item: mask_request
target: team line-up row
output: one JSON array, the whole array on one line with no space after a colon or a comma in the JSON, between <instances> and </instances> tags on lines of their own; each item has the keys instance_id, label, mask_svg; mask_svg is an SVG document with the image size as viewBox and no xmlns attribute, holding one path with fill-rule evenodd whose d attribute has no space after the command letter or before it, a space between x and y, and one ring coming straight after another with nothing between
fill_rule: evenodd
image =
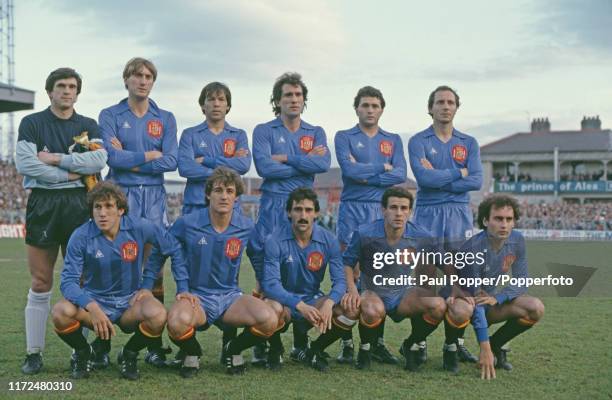
<instances>
[{"instance_id":1,"label":"team line-up row","mask_svg":"<svg viewBox=\"0 0 612 400\"><path fill-rule=\"evenodd\" d=\"M384 315L411 315L413 333L402 349L407 369L416 369L425 356L427 332L442 320L451 327L480 314L479 342L489 344L486 323L509 319L496 340L480 351L483 377L494 377L493 352L498 366L509 368L502 345L525 326L541 317L541 303L519 291L494 295L496 288L465 298L463 312L447 314L445 301L425 288L400 287L406 293L389 293L365 279L371 256L352 261L362 269L361 289L355 285L358 270L332 268L333 257L341 268L351 262L339 258L380 241L380 252L407 248L420 237L444 238L444 248L454 251L478 237L482 246L503 246L505 259L488 260L501 270L527 275L523 239L511 228L520 215L513 199L503 198L488 208L507 212L498 240L490 244L486 234L473 237L469 191L481 189L482 172L477 141L453 128L453 119L460 103L458 94L447 85L434 89L427 102L433 125L409 139L408 152L418 187L416 203L410 193L392 186L405 182L407 168L400 137L380 129L379 120L386 104L380 90L367 86L359 90L353 103L358 119L356 126L335 135L335 148L343 179L337 237L313 225L310 216L319 210L312 189L315 174L325 172L331 164L324 130L301 119L309 91L298 73L285 73L275 81L270 101L276 118L254 128L252 160L263 179L258 219L251 234L235 200L242 194L242 181L234 178L250 169L251 156L245 132L228 124L225 118L231 107L231 93L226 85L215 81L205 86L199 98L205 121L184 131L177 145L175 117L148 98L158 73L153 62L138 57L127 62L122 76L129 97L101 112L98 123L73 111L81 86L81 77L69 67L52 71L45 85L51 104L47 110L24 117L20 126L16 157L17 168L24 177L24 187L33 189L27 204L26 241L32 279L26 310L27 356L21 371L32 374L41 371L46 321L50 307L53 267L60 247L64 248L75 230L88 240L126 234L144 218L161 232L167 224L163 173L177 169L187 178L183 215L169 230L186 255L184 269L172 267L182 300L174 304L202 305L167 316L171 340L181 343L183 376L198 370L194 328L228 318L229 325L250 327L237 337L234 329L224 330L224 359L229 372L243 369L238 351L256 344L255 361L275 367L282 352L271 332L280 332L293 319L295 358L305 359L318 370L327 368L321 352L339 331L343 342L342 361L353 362L352 336L348 329L359 321L361 343L356 366L366 368L370 356L390 362L398 361L383 344ZM130 289L139 288L143 233L136 237L101 242L100 247L82 244L74 258L84 274L84 289L106 295L110 277L120 278L123 298L105 305L106 299L64 293L67 300L58 307L58 333L80 332L80 321L97 329L93 349L77 333L70 344L83 352L73 360L73 376L86 375L93 357L104 366L109 344L100 323L110 330L113 313L112 307L141 304ZM122 377L135 377L135 348L149 347L145 360L154 365L165 365L165 354L158 331L162 317L151 323L139 309L127 314L130 322L141 322L131 342L121 353ZM234 275L245 247L257 274L258 292L268 300L262 302L274 311L266 325L248 312L251 297L239 295ZM461 327L445 346L444 368L456 372L458 358L476 361L464 345ZM96 194L95 176L107 163L110 168L107 178L119 187L126 201L124 205L108 183L97 187L106 194L87 205L84 187ZM327 296L319 297L318 286L328 264L335 286ZM306 328L300 329L297 319L320 328L322 342L308 344ZM163 303L163 274L153 276L152 295ZM120 264L137 262L138 268L118 271ZM269 349L254 337L269 336ZM355 313L337 313L342 303ZM373 302L369 315L359 304ZM233 268L217 270L223 263L230 263ZM151 280L145 268L142 284ZM65 263L71 265L70 244ZM417 273L435 274L430 268Z\"/></svg>"}]
</instances>

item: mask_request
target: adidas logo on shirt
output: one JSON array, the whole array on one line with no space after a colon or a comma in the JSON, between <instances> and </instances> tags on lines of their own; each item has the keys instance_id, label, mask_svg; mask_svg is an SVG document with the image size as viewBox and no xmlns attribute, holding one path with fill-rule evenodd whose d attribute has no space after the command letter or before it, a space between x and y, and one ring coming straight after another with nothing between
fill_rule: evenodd
<instances>
[{"instance_id":1,"label":"adidas logo on shirt","mask_svg":"<svg viewBox=\"0 0 612 400\"><path fill-rule=\"evenodd\" d=\"M292 255L289 255L288 259L287 257L287 263L292 263L293 261Z\"/></svg>"},{"instance_id":2,"label":"adidas logo on shirt","mask_svg":"<svg viewBox=\"0 0 612 400\"><path fill-rule=\"evenodd\" d=\"M128 122L129 121L124 121L123 126L122 124L122 128L127 129L131 128L131 127Z\"/></svg>"},{"instance_id":3,"label":"adidas logo on shirt","mask_svg":"<svg viewBox=\"0 0 612 400\"><path fill-rule=\"evenodd\" d=\"M96 259L101 258L105 257L104 256L102 252L100 252L102 251L98 249L96 252L95 257Z\"/></svg>"},{"instance_id":4,"label":"adidas logo on shirt","mask_svg":"<svg viewBox=\"0 0 612 400\"><path fill-rule=\"evenodd\" d=\"M286 143L285 139L283 139L285 138L281 136L278 141L278 143Z\"/></svg>"},{"instance_id":5,"label":"adidas logo on shirt","mask_svg":"<svg viewBox=\"0 0 612 400\"><path fill-rule=\"evenodd\" d=\"M207 148L207 143L203 141L199 144L200 149L201 148Z\"/></svg>"},{"instance_id":6,"label":"adidas logo on shirt","mask_svg":"<svg viewBox=\"0 0 612 400\"><path fill-rule=\"evenodd\" d=\"M437 150L436 152L435 148L432 147L430 153L433 155L437 154Z\"/></svg>"},{"instance_id":7,"label":"adidas logo on shirt","mask_svg":"<svg viewBox=\"0 0 612 400\"><path fill-rule=\"evenodd\" d=\"M361 148L365 147L363 143L359 142L357 144L357 148Z\"/></svg>"},{"instance_id":8,"label":"adidas logo on shirt","mask_svg":"<svg viewBox=\"0 0 612 400\"><path fill-rule=\"evenodd\" d=\"M208 244L204 236L199 240L198 244L201 245L206 245Z\"/></svg>"},{"instance_id":9,"label":"adidas logo on shirt","mask_svg":"<svg viewBox=\"0 0 612 400\"><path fill-rule=\"evenodd\" d=\"M45 145L42 151L45 152L50 152L50 151L46 145Z\"/></svg>"}]
</instances>

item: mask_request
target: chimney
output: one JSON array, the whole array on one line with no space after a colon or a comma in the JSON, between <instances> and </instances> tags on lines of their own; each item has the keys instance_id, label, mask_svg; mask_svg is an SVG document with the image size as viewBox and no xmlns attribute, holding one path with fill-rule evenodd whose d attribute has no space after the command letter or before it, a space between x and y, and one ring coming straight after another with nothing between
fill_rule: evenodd
<instances>
[{"instance_id":1,"label":"chimney","mask_svg":"<svg viewBox=\"0 0 612 400\"><path fill-rule=\"evenodd\" d=\"M531 133L543 133L550 132L550 123L548 117L544 118L534 118L531 124Z\"/></svg>"},{"instance_id":2,"label":"chimney","mask_svg":"<svg viewBox=\"0 0 612 400\"><path fill-rule=\"evenodd\" d=\"M584 116L581 122L581 131L585 132L600 131L601 129L601 121L599 117L600 116L592 117L588 117Z\"/></svg>"}]
</instances>

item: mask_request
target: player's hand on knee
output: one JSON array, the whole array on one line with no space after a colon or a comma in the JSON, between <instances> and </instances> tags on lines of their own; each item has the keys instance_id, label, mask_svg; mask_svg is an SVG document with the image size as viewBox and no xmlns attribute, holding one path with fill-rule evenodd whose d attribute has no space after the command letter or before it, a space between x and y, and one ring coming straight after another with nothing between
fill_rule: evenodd
<instances>
[{"instance_id":1,"label":"player's hand on knee","mask_svg":"<svg viewBox=\"0 0 612 400\"><path fill-rule=\"evenodd\" d=\"M321 318L321 328L319 329L321 333L324 333L332 328L332 324L333 310L334 302L330 299L326 299L322 306L320 310Z\"/></svg>"},{"instance_id":2,"label":"player's hand on knee","mask_svg":"<svg viewBox=\"0 0 612 400\"><path fill-rule=\"evenodd\" d=\"M357 313L360 305L361 298L359 294L355 292L346 292L341 301L341 305L348 313L352 314Z\"/></svg>"},{"instance_id":3,"label":"player's hand on knee","mask_svg":"<svg viewBox=\"0 0 612 400\"><path fill-rule=\"evenodd\" d=\"M178 301L185 300L189 302L191 304L192 308L195 308L199 301L198 297L191 293L187 292L183 292L176 295L176 300Z\"/></svg>"},{"instance_id":4,"label":"player's hand on knee","mask_svg":"<svg viewBox=\"0 0 612 400\"><path fill-rule=\"evenodd\" d=\"M94 330L97 336L104 340L110 339L111 337L116 335L115 329L113 324L100 307L96 302L93 301L87 305L87 309L90 314L91 318L91 322Z\"/></svg>"},{"instance_id":5,"label":"player's hand on knee","mask_svg":"<svg viewBox=\"0 0 612 400\"><path fill-rule=\"evenodd\" d=\"M304 316L304 318L314 326L319 327L321 326L322 316L318 309L307 304L301 301L295 308Z\"/></svg>"}]
</instances>

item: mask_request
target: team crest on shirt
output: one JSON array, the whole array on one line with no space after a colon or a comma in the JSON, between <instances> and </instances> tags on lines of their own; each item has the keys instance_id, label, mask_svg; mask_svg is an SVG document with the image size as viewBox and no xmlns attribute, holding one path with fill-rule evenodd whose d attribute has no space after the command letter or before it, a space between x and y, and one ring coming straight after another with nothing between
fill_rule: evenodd
<instances>
[{"instance_id":1,"label":"team crest on shirt","mask_svg":"<svg viewBox=\"0 0 612 400\"><path fill-rule=\"evenodd\" d=\"M385 156L389 157L392 155L393 151L393 143L390 141L386 140L382 140L379 144L379 149L381 154Z\"/></svg>"},{"instance_id":2,"label":"team crest on shirt","mask_svg":"<svg viewBox=\"0 0 612 400\"><path fill-rule=\"evenodd\" d=\"M309 253L307 260L307 269L314 272L318 271L323 265L324 257L322 253L317 251L316 251Z\"/></svg>"},{"instance_id":3,"label":"team crest on shirt","mask_svg":"<svg viewBox=\"0 0 612 400\"><path fill-rule=\"evenodd\" d=\"M228 258L233 259L234 259L240 255L241 245L241 240L237 238L231 238L226 242L225 249L225 254Z\"/></svg>"},{"instance_id":4,"label":"team crest on shirt","mask_svg":"<svg viewBox=\"0 0 612 400\"><path fill-rule=\"evenodd\" d=\"M223 152L225 157L232 157L235 155L236 149L236 140L234 139L225 139L223 143Z\"/></svg>"},{"instance_id":5,"label":"team crest on shirt","mask_svg":"<svg viewBox=\"0 0 612 400\"><path fill-rule=\"evenodd\" d=\"M467 157L467 150L465 146L461 145L454 145L452 148L451 153L452 157L456 162L461 163L465 162L465 161Z\"/></svg>"},{"instance_id":6,"label":"team crest on shirt","mask_svg":"<svg viewBox=\"0 0 612 400\"><path fill-rule=\"evenodd\" d=\"M300 138L300 148L303 152L308 153L313 149L314 145L314 137L305 135Z\"/></svg>"},{"instance_id":7,"label":"team crest on shirt","mask_svg":"<svg viewBox=\"0 0 612 400\"><path fill-rule=\"evenodd\" d=\"M149 120L147 124L147 131L148 135L154 138L159 138L162 136L163 130L163 126L160 120Z\"/></svg>"},{"instance_id":8,"label":"team crest on shirt","mask_svg":"<svg viewBox=\"0 0 612 400\"><path fill-rule=\"evenodd\" d=\"M513 254L509 254L505 256L503 260L502 271L503 273L507 273L510 269L516 258Z\"/></svg>"},{"instance_id":9,"label":"team crest on shirt","mask_svg":"<svg viewBox=\"0 0 612 400\"><path fill-rule=\"evenodd\" d=\"M138 244L133 241L129 241L124 243L121 245L121 256L123 261L127 262L131 262L135 261L138 255Z\"/></svg>"}]
</instances>

